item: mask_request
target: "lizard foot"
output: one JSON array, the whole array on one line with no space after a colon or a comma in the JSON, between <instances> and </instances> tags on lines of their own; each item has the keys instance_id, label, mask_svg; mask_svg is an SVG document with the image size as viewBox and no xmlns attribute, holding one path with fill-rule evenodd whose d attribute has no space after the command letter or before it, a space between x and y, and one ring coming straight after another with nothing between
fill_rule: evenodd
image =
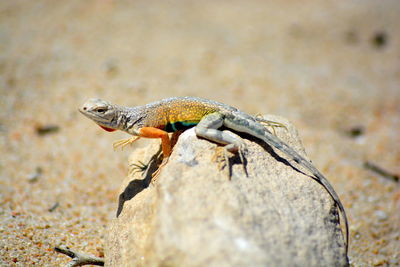
<instances>
[{"instance_id":1,"label":"lizard foot","mask_svg":"<svg viewBox=\"0 0 400 267\"><path fill-rule=\"evenodd\" d=\"M160 174L162 167L164 167L168 161L169 157L164 157L162 161L157 170L153 173L151 182L153 185L156 184L158 177Z\"/></svg>"},{"instance_id":2,"label":"lizard foot","mask_svg":"<svg viewBox=\"0 0 400 267\"><path fill-rule=\"evenodd\" d=\"M246 160L244 156L244 155L247 151L247 148L244 142L239 143L241 144L229 144L224 147L224 155L225 161L228 167L228 173L229 179L231 179L232 173L232 167L229 163L229 157L228 152L235 153L233 154L238 154L242 164L243 170L247 178L248 176L248 174L246 166Z\"/></svg>"},{"instance_id":3,"label":"lizard foot","mask_svg":"<svg viewBox=\"0 0 400 267\"><path fill-rule=\"evenodd\" d=\"M261 114L257 114L255 117L257 121L258 122L267 127L269 127L271 128L274 135L276 136L276 133L275 128L279 128L280 127L286 129L286 131L288 130L286 126L284 124L277 122L264 119Z\"/></svg>"},{"instance_id":4,"label":"lizard foot","mask_svg":"<svg viewBox=\"0 0 400 267\"><path fill-rule=\"evenodd\" d=\"M122 150L125 146L126 146L133 143L139 139L141 138L137 136L133 136L133 137L127 139L119 140L114 142L113 145L114 150L115 150L119 147L121 147Z\"/></svg>"}]
</instances>

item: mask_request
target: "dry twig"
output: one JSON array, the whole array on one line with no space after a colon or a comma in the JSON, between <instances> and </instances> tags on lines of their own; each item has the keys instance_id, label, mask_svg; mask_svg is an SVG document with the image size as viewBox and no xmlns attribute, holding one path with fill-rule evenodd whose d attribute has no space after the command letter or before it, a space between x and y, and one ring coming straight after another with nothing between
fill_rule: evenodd
<instances>
[{"instance_id":1,"label":"dry twig","mask_svg":"<svg viewBox=\"0 0 400 267\"><path fill-rule=\"evenodd\" d=\"M64 245L60 245L60 246L54 248L55 251L66 255L72 258L73 259L64 266L67 267L71 267L87 265L91 264L92 265L104 266L104 259L102 258L81 253L71 250L70 248Z\"/></svg>"}]
</instances>

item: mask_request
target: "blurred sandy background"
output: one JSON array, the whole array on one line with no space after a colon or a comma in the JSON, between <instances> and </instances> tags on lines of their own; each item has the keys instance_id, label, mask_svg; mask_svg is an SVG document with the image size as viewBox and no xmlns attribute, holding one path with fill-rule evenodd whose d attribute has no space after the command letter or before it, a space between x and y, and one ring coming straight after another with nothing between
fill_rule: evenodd
<instances>
[{"instance_id":1,"label":"blurred sandy background","mask_svg":"<svg viewBox=\"0 0 400 267\"><path fill-rule=\"evenodd\" d=\"M115 214L120 184L128 171L128 156L135 146L145 146L144 142L122 151L114 152L111 145L114 140L126 137L123 133L107 133L78 113L77 109L88 97L98 97L124 105L139 105L170 96L199 96L227 103L250 113L275 114L287 117L297 126L307 152L317 167L330 179L347 210L351 227L350 259L354 266L394 266L400 264L400 194L398 178L400 170L400 2L396 0L336 1L332 0L286 1L5 1L0 2L0 261L0 266L58 265L66 263L70 258L53 252L54 245L64 244L78 250L99 256L103 255L103 240L108 222ZM364 167L367 161L392 175L381 175Z\"/></svg>"}]
</instances>

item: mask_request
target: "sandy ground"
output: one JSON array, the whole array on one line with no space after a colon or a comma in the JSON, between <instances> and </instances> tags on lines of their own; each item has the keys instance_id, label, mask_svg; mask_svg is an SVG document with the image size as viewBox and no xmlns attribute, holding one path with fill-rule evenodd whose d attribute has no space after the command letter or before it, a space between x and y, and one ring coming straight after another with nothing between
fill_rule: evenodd
<instances>
[{"instance_id":1,"label":"sandy ground","mask_svg":"<svg viewBox=\"0 0 400 267\"><path fill-rule=\"evenodd\" d=\"M68 261L67 257L53 252L53 246L64 244L81 251L101 256L107 223L115 215L119 187L128 170L128 156L134 147L114 152L111 145L114 140L126 137L123 133L108 134L78 113L77 109L88 97L99 97L124 105L141 105L164 97L189 95L209 98L230 104L251 113L275 114L287 117L297 126L307 152L317 166L331 181L346 207L351 227L350 259L354 266L400 266L400 190L395 178L379 174L364 167L367 161L394 175L400 175L400 1L363 1L150 1L50 1L0 1L0 8L0 236L0 266L61 265ZM147 145L143 141L135 146Z\"/></svg>"}]
</instances>

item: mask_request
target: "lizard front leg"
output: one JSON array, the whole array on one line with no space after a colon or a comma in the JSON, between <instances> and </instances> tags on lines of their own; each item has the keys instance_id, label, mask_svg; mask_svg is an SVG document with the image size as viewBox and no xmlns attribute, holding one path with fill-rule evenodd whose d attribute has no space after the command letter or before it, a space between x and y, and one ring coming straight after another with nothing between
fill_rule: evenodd
<instances>
[{"instance_id":1,"label":"lizard front leg","mask_svg":"<svg viewBox=\"0 0 400 267\"><path fill-rule=\"evenodd\" d=\"M131 170L131 173L139 172L142 173L143 177L146 177L151 165L155 164L159 161L159 157L162 151L162 146L160 146L159 150L153 155L151 159L148 163L144 163L140 161L138 163L134 163L129 166L133 166ZM171 149L172 150L176 143L179 137L183 132L184 131L176 131L175 133L174 131L170 139Z\"/></svg>"},{"instance_id":2,"label":"lizard front leg","mask_svg":"<svg viewBox=\"0 0 400 267\"><path fill-rule=\"evenodd\" d=\"M151 127L144 127L139 130L139 135L140 137L149 138L160 138L161 140L162 150L164 157L164 158L168 158L170 155L172 150L171 145L171 143L167 132L157 128Z\"/></svg>"},{"instance_id":3,"label":"lizard front leg","mask_svg":"<svg viewBox=\"0 0 400 267\"><path fill-rule=\"evenodd\" d=\"M225 130L224 131L218 130L224 123L224 115L217 112L204 116L195 128L196 135L215 142L221 144L225 144L224 150L224 154L225 160L229 170L229 177L231 177L231 170L229 164L228 151L234 153L238 153L242 163L245 174L248 175L245 165L245 161L243 153L245 152L246 148L244 141L237 135L229 131Z\"/></svg>"},{"instance_id":4,"label":"lizard front leg","mask_svg":"<svg viewBox=\"0 0 400 267\"><path fill-rule=\"evenodd\" d=\"M153 180L152 182L154 183L156 178L159 174L160 170L168 161L168 159L172 151L171 142L167 132L157 128L151 127L144 127L139 130L139 135L140 137L149 138L160 138L161 140L161 146L164 158L158 169L153 175Z\"/></svg>"}]
</instances>

